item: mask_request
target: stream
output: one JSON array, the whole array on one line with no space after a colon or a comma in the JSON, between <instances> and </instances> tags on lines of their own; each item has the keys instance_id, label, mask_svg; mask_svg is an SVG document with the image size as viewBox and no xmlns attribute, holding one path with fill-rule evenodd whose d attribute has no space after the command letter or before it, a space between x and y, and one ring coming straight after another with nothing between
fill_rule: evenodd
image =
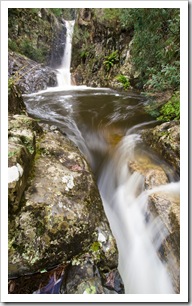
<instances>
[{"instance_id":1,"label":"stream","mask_svg":"<svg viewBox=\"0 0 192 306\"><path fill-rule=\"evenodd\" d=\"M52 88L36 93L23 96L29 114L35 118L39 118L45 123L58 127L60 131L66 135L78 146L90 165L95 175L103 203L104 209L117 244L119 255L119 263L118 268L124 283L126 293L136 294L141 293L153 294L158 293L175 293L168 271L173 262L163 262L159 252L162 242L168 234L165 226L159 218L154 218L148 208L148 195L158 191L168 192L178 198L180 185L177 178L170 167L145 146L140 135L140 131L145 128L153 127L157 124L150 115L145 112L145 105L149 102L141 95L132 91L122 92L106 88L89 88L85 86L71 86L70 81L71 40L74 22L69 20L66 25L68 35L66 39L66 46L62 66L58 71L58 87ZM129 161L141 161L145 164L160 165L165 171L170 182L166 185L159 186L150 190L145 190L144 177L137 172L131 173L128 166Z\"/></svg>"},{"instance_id":2,"label":"stream","mask_svg":"<svg viewBox=\"0 0 192 306\"><path fill-rule=\"evenodd\" d=\"M119 270L125 285L125 293L174 293L166 268L166 264L163 264L158 255L158 249L166 235L166 230L159 218L153 219L149 214L147 207L147 194L145 190L143 176L135 172L131 174L128 168L128 162L143 159L157 165L163 166L170 181L169 185L161 186L174 194L179 194L179 183L174 181L175 179L171 169L142 143L139 131L144 128L156 126L156 124L150 116L144 112L144 107L147 102L144 97L132 92L126 93L104 88L88 88L75 86L70 89L62 90L57 88L25 96L24 99L28 112L32 117L39 118L45 123L57 126L61 132L65 134L77 145L88 161L96 177L104 208L117 243L119 254Z\"/></svg>"}]
</instances>

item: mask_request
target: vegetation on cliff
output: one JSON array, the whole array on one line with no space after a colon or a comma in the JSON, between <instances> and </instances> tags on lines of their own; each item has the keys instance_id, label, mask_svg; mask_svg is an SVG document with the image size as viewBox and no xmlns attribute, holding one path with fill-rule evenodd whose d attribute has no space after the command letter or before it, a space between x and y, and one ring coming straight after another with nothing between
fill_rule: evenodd
<instances>
[{"instance_id":1,"label":"vegetation on cliff","mask_svg":"<svg viewBox=\"0 0 192 306\"><path fill-rule=\"evenodd\" d=\"M41 63L49 64L51 59L51 53L56 40L59 36L62 29L62 23L61 25L62 18L70 19L74 18L74 9L65 9L57 8L53 9L43 8L9 8L8 13L8 35L9 37L8 42L9 50L14 51L26 56L31 59Z\"/></svg>"}]
</instances>

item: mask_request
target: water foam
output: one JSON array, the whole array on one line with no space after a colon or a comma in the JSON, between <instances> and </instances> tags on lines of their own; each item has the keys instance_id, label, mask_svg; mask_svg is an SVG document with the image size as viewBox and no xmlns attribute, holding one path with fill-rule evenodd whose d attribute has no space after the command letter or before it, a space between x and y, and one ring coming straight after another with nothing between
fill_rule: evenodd
<instances>
[{"instance_id":1,"label":"water foam","mask_svg":"<svg viewBox=\"0 0 192 306\"><path fill-rule=\"evenodd\" d=\"M173 183L163 186L158 187L146 192L144 188L144 179L142 175L136 172L130 173L128 167L128 160L134 159L134 150L137 143L141 141L138 134L131 134L123 138L116 151L112 159L103 170L99 180L99 187L102 197L106 214L109 220L112 231L116 239L119 255L119 264L118 268L125 286L125 293L134 294L167 294L174 293L171 280L167 270L166 264L161 261L157 253L158 249L167 235L167 231L160 219L161 218L153 218L151 214L148 219L148 195L154 192L166 189L169 190L178 190L178 186Z\"/></svg>"}]
</instances>

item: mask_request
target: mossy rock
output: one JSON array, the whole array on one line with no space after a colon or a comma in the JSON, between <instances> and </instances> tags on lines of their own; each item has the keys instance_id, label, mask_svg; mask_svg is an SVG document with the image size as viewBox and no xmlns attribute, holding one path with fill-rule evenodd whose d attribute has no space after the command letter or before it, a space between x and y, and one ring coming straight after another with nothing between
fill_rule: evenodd
<instances>
[{"instance_id":1,"label":"mossy rock","mask_svg":"<svg viewBox=\"0 0 192 306\"><path fill-rule=\"evenodd\" d=\"M37 146L37 150L33 166L24 195L21 202L20 209L16 214L11 216L9 222L9 276L11 277L39 271L43 269L48 269L72 258L73 256L90 249L90 245L102 238L101 245L104 249L108 246L107 250L111 250L111 254L105 256L105 262L114 260L110 265L117 265L117 251L114 239L111 233L103 208L101 200L93 175L86 161L81 154L76 146L71 143L67 138L62 135L58 130L50 132L45 132L39 139Z\"/></svg>"}]
</instances>

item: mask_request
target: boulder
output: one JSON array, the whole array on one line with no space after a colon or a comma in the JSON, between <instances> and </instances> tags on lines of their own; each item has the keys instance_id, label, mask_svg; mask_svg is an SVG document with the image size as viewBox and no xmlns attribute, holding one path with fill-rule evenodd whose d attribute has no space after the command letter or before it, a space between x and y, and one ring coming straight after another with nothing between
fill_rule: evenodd
<instances>
[{"instance_id":1,"label":"boulder","mask_svg":"<svg viewBox=\"0 0 192 306\"><path fill-rule=\"evenodd\" d=\"M43 133L39 138L36 144L36 152L27 185L19 206L17 212L9 215L9 277L15 277L26 274L30 274L45 269L49 269L70 259L77 254L84 253L91 248L99 258L99 262L104 265L110 267L117 267L117 248L106 218L99 193L91 171L86 161L75 145L66 137L61 134L58 130L54 129ZM21 167L17 167L19 172Z\"/></svg>"},{"instance_id":2,"label":"boulder","mask_svg":"<svg viewBox=\"0 0 192 306\"><path fill-rule=\"evenodd\" d=\"M164 160L170 164L179 175L180 171L180 125L178 121L173 121L171 122L167 122L160 125L157 125L155 128L143 130L141 134L144 142L160 156Z\"/></svg>"},{"instance_id":3,"label":"boulder","mask_svg":"<svg viewBox=\"0 0 192 306\"><path fill-rule=\"evenodd\" d=\"M20 54L13 52L9 52L8 62L8 66L9 78L13 79L14 84L19 85L20 91L21 89L22 94L26 94L36 92L41 90L45 90L48 87L52 87L57 86L57 74L55 70L47 66L38 63Z\"/></svg>"}]
</instances>

